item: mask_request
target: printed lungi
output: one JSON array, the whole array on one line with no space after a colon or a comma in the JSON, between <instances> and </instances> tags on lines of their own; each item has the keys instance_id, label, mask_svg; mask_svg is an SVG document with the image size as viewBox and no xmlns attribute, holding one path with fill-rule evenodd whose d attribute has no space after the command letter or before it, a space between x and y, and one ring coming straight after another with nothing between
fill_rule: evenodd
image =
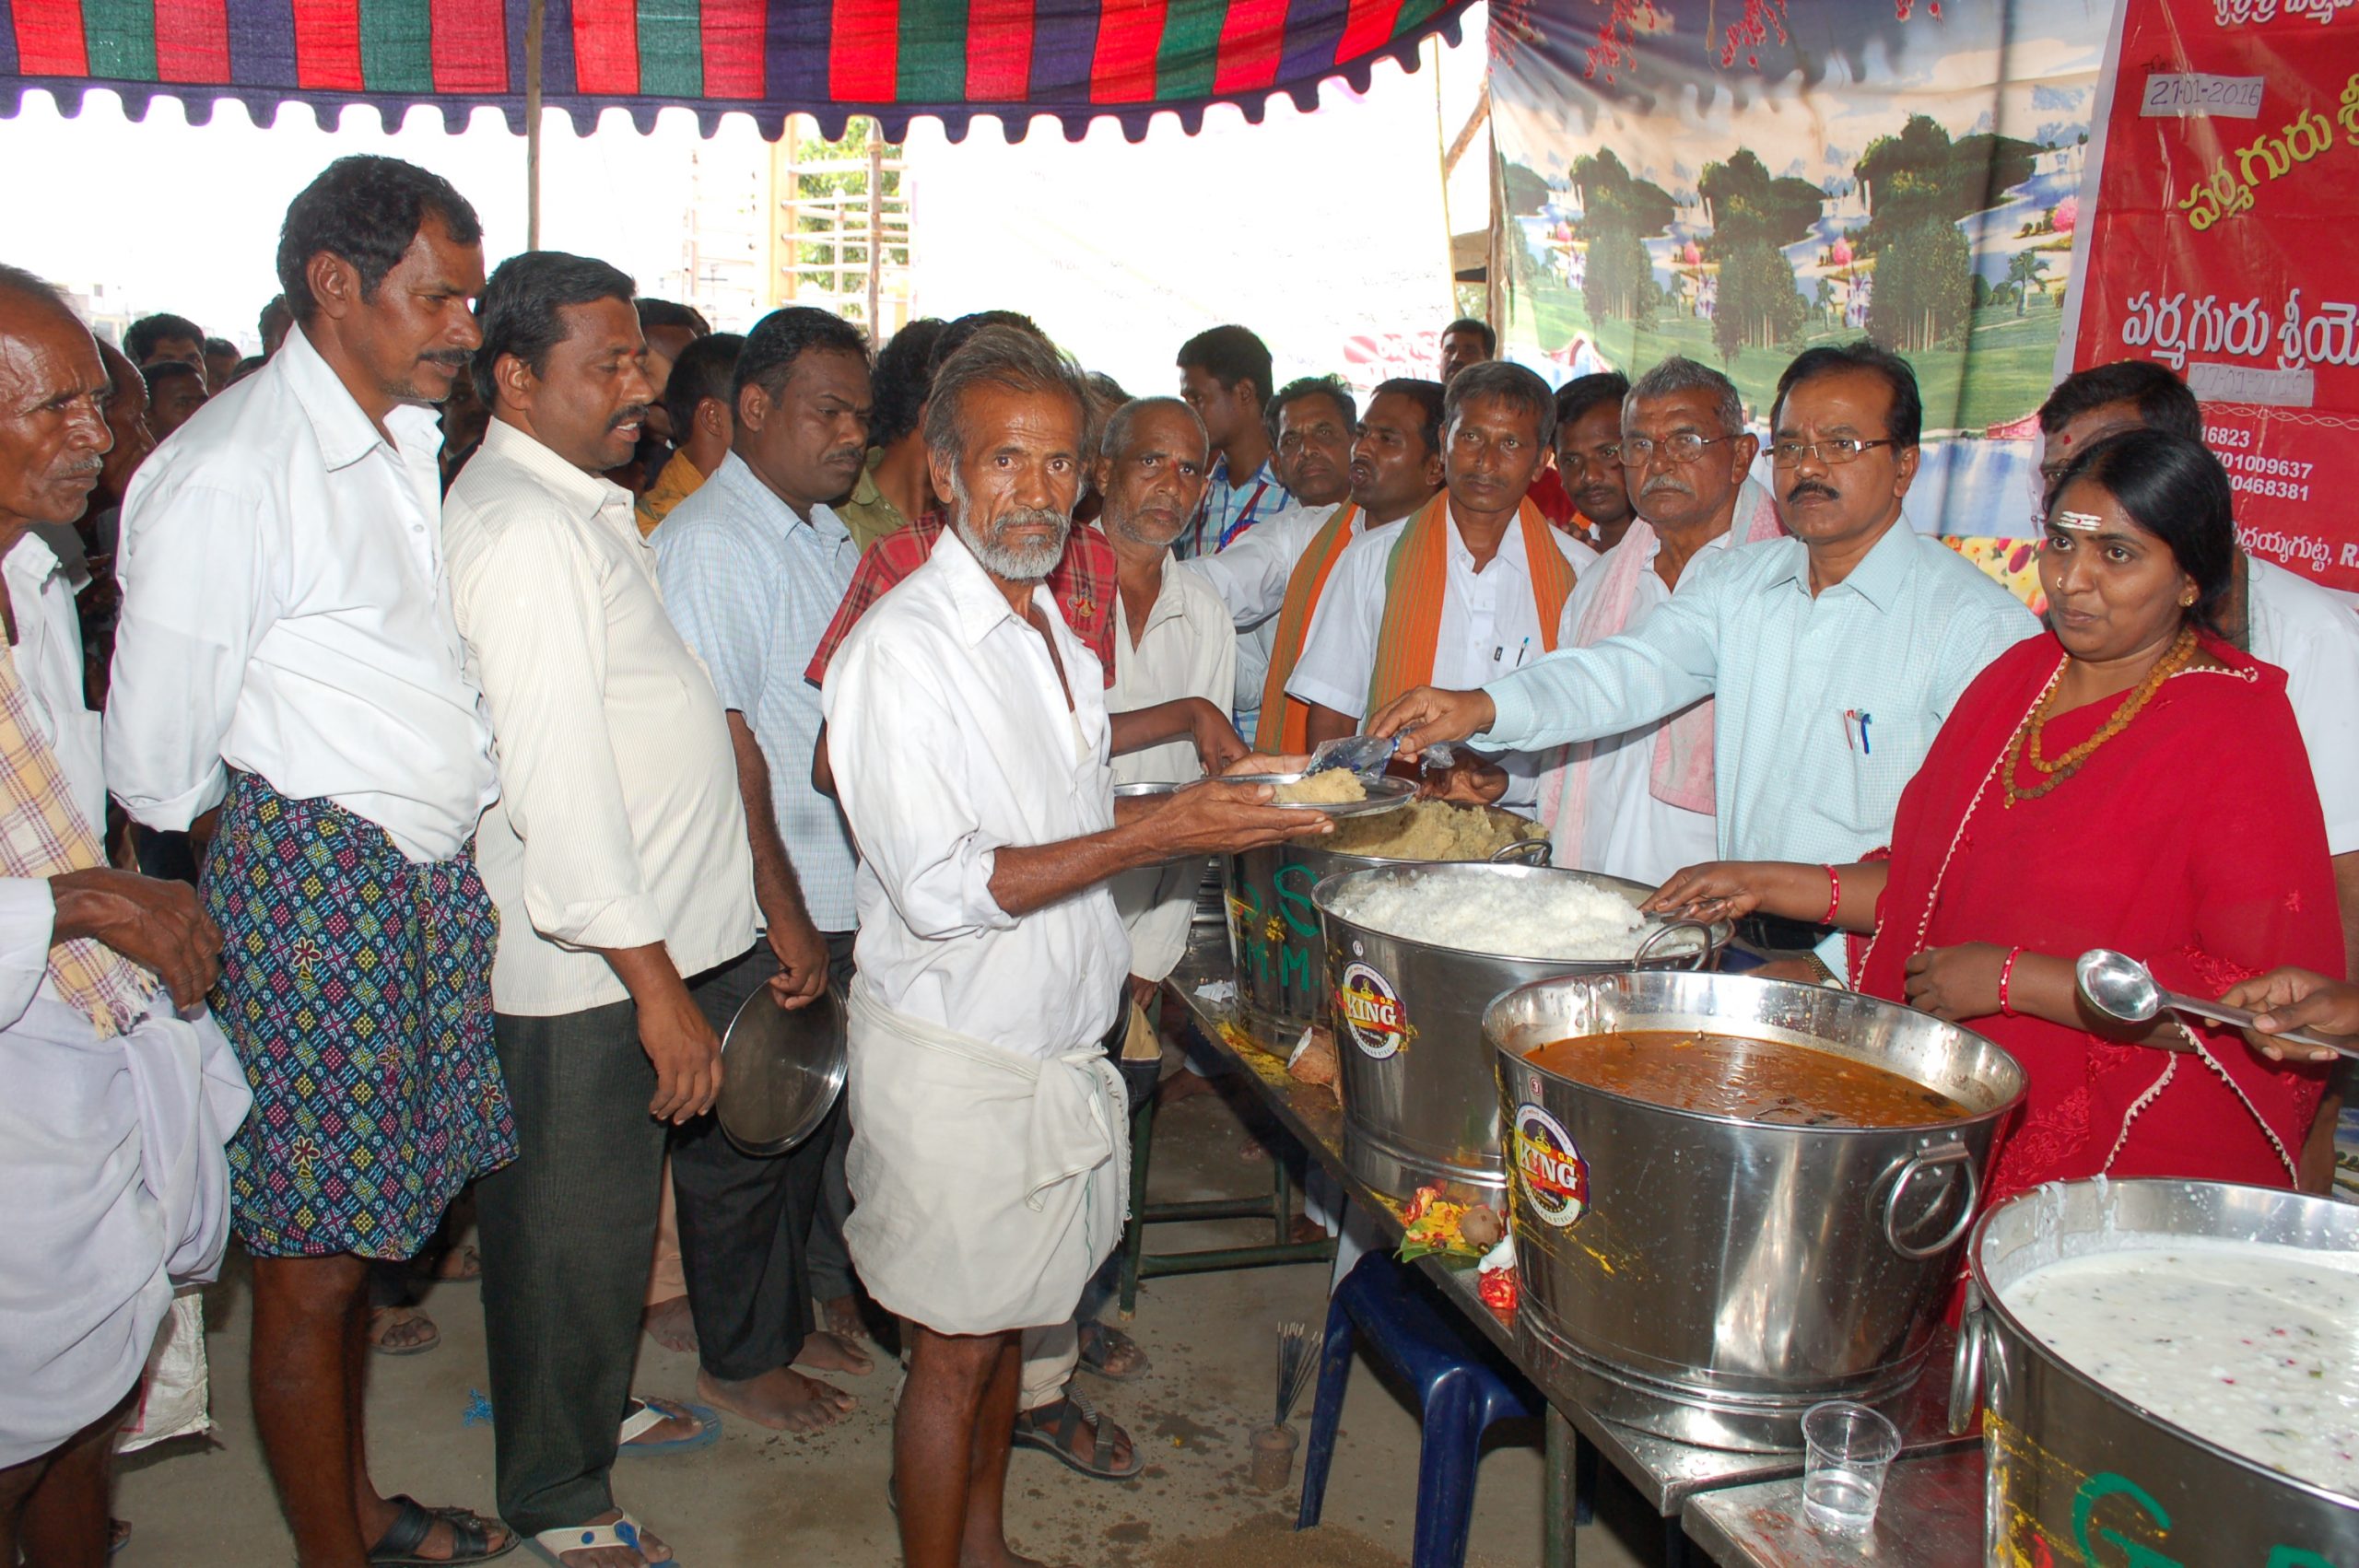
<instances>
[{"instance_id":1,"label":"printed lungi","mask_svg":"<svg viewBox=\"0 0 2359 1568\"><path fill-rule=\"evenodd\" d=\"M223 931L222 976L211 1000L254 1092L254 1109L229 1147L233 1223L250 1252L273 1257L351 1254L405 1259L420 1251L461 1188L515 1157L513 1121L494 1050L489 978L498 931L497 910L478 880L471 846L451 860L421 864L408 860L379 826L325 800L288 800L253 775L236 774L200 886L205 908Z\"/></svg>"}]
</instances>

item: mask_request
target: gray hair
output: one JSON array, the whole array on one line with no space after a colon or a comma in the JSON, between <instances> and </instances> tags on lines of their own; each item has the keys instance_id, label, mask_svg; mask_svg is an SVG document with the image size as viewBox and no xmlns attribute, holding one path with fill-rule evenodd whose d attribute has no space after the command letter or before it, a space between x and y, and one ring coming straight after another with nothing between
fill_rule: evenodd
<instances>
[{"instance_id":1,"label":"gray hair","mask_svg":"<svg viewBox=\"0 0 2359 1568\"><path fill-rule=\"evenodd\" d=\"M957 462L966 454L959 414L968 391L987 386L1016 393L1055 393L1071 400L1080 417L1085 441L1075 457L1086 457L1091 409L1087 385L1077 365L1039 336L1011 328L992 325L979 331L936 369L926 408L922 438L930 454Z\"/></svg>"},{"instance_id":2,"label":"gray hair","mask_svg":"<svg viewBox=\"0 0 2359 1568\"><path fill-rule=\"evenodd\" d=\"M1097 444L1097 453L1101 460L1110 462L1118 458L1130 443L1133 428L1138 419L1152 411L1175 411L1185 415L1200 439L1209 441L1201 417L1194 409L1181 399L1165 396L1136 398L1121 404L1107 419Z\"/></svg>"},{"instance_id":3,"label":"gray hair","mask_svg":"<svg viewBox=\"0 0 2359 1568\"><path fill-rule=\"evenodd\" d=\"M1625 421L1638 403L1700 390L1712 395L1714 411L1724 436L1732 437L1744 434L1745 425L1742 398L1732 381L1721 372L1692 359L1674 356L1657 364L1637 380L1624 400Z\"/></svg>"},{"instance_id":4,"label":"gray hair","mask_svg":"<svg viewBox=\"0 0 2359 1568\"><path fill-rule=\"evenodd\" d=\"M0 295L17 295L37 304L50 306L79 319L62 289L41 277L21 267L0 262Z\"/></svg>"},{"instance_id":5,"label":"gray hair","mask_svg":"<svg viewBox=\"0 0 2359 1568\"><path fill-rule=\"evenodd\" d=\"M1464 404L1473 399L1496 399L1535 415L1538 444L1545 449L1552 443L1555 426L1555 396L1548 386L1535 372L1511 361L1496 359L1472 365L1452 376L1444 392L1442 427L1445 439L1459 419Z\"/></svg>"}]
</instances>

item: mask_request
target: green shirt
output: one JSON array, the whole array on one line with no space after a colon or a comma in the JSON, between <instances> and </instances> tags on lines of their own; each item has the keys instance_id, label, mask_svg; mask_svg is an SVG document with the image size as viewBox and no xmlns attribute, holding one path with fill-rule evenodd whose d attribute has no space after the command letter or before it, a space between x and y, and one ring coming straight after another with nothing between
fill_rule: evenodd
<instances>
[{"instance_id":1,"label":"green shirt","mask_svg":"<svg viewBox=\"0 0 2359 1568\"><path fill-rule=\"evenodd\" d=\"M863 471L850 498L832 509L847 528L863 555L878 540L908 525L910 520L880 491L874 474L884 455L883 449L870 449Z\"/></svg>"}]
</instances>

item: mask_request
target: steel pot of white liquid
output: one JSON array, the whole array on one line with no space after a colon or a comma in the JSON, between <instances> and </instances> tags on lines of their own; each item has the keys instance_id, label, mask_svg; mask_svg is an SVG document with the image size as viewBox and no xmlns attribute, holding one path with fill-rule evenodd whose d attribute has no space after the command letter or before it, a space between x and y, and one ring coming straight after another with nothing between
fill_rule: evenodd
<instances>
[{"instance_id":1,"label":"steel pot of white liquid","mask_svg":"<svg viewBox=\"0 0 2359 1568\"><path fill-rule=\"evenodd\" d=\"M2060 1258L2116 1254L2141 1270L2167 1270L2170 1246L2215 1240L2266 1243L2339 1256L2340 1266L2359 1268L2359 1207L2293 1191L2189 1180L2101 1179L2048 1184L1995 1205L1978 1226L1969 1248L1971 1273L1952 1388L1951 1427L1969 1430L1978 1396L1983 1404L1989 1562L2142 1568L2359 1568L2359 1499L2298 1479L2163 1421L2062 1359L2010 1308L2009 1291L2036 1270ZM2212 1376L2213 1368L2190 1362L2184 1370L2190 1380Z\"/></svg>"},{"instance_id":2,"label":"steel pot of white liquid","mask_svg":"<svg viewBox=\"0 0 2359 1568\"><path fill-rule=\"evenodd\" d=\"M1690 1443L1741 1451L1799 1448L1801 1416L1821 1399L1849 1398L1891 1410L1916 1379L1943 1315L1999 1124L2025 1092L2021 1066L1985 1037L1903 1006L1830 988L1728 974L1630 972L1540 981L1498 998L1483 1023L1495 1057L1500 1117L1508 1129L1511 1223L1520 1273L1522 1323L1566 1359L1584 1401L1601 1416ZM1574 1036L1649 1030L1716 1033L1810 1047L1881 1067L1958 1103L1963 1117L1901 1128L1781 1125L1674 1108L1580 1082L1527 1059L1536 1047Z\"/></svg>"},{"instance_id":3,"label":"steel pot of white liquid","mask_svg":"<svg viewBox=\"0 0 2359 1568\"><path fill-rule=\"evenodd\" d=\"M1310 895L1322 879L1351 870L1439 863L1352 852L1352 844L1381 844L1395 818L1378 816L1339 820L1334 834L1317 844L1301 840L1223 857L1228 930L1241 1017L1256 1038L1278 1050L1287 1049L1315 1023L1325 1022L1328 1001L1322 967L1320 924ZM1527 820L1496 807L1480 808L1502 834L1530 825ZM1523 840L1544 858L1546 839Z\"/></svg>"},{"instance_id":4,"label":"steel pot of white liquid","mask_svg":"<svg viewBox=\"0 0 2359 1568\"><path fill-rule=\"evenodd\" d=\"M1501 881L1569 880L1609 890L1637 907L1655 892L1646 884L1589 872L1493 861L1486 863L1406 863L1341 872L1322 880L1312 892L1324 931L1324 976L1332 1006L1347 1167L1376 1190L1406 1199L1424 1184L1440 1185L1454 1199L1500 1205L1507 1181L1490 1051L1482 1035L1485 1010L1504 991L1548 977L1709 965L1731 936L1731 928L1673 920L1654 922L1634 959L1577 961L1531 958L1429 944L1370 928L1340 912L1361 888L1381 882L1408 882L1441 889L1443 895L1478 898ZM1499 946L1511 949L1514 932L1502 932Z\"/></svg>"}]
</instances>

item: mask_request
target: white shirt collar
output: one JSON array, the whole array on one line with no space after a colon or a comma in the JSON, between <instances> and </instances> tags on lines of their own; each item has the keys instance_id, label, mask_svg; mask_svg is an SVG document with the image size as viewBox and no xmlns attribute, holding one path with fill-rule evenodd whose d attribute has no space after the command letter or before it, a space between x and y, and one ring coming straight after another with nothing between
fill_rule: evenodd
<instances>
[{"instance_id":1,"label":"white shirt collar","mask_svg":"<svg viewBox=\"0 0 2359 1568\"><path fill-rule=\"evenodd\" d=\"M576 467L522 428L496 416L490 420L478 456L491 456L520 467L560 500L569 503L584 520L617 504L628 509L631 499L628 492L606 479Z\"/></svg>"},{"instance_id":2,"label":"white shirt collar","mask_svg":"<svg viewBox=\"0 0 2359 1568\"><path fill-rule=\"evenodd\" d=\"M358 462L373 449L386 444L383 437L334 371L309 341L301 326L291 327L279 351L270 361L311 421L325 466L332 472ZM387 425L405 444L424 439L438 427L436 416L430 410L403 404L388 413Z\"/></svg>"},{"instance_id":3,"label":"white shirt collar","mask_svg":"<svg viewBox=\"0 0 2359 1568\"><path fill-rule=\"evenodd\" d=\"M967 545L955 525L945 528L930 558L930 564L938 564L963 638L968 647L979 647L1003 622L1021 621L1004 594ZM1044 583L1034 587L1031 602L1046 606L1053 619L1055 613Z\"/></svg>"}]
</instances>

